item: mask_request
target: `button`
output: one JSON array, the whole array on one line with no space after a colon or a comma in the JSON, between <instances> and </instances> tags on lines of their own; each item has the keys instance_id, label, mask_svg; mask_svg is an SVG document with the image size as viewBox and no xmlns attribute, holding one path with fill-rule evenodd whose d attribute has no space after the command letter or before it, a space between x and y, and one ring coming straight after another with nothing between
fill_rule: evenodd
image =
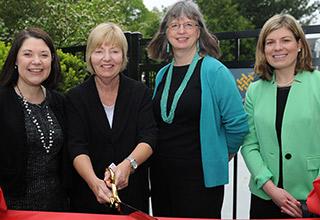
<instances>
[{"instance_id":1,"label":"button","mask_svg":"<svg viewBox=\"0 0 320 220\"><path fill-rule=\"evenodd\" d=\"M287 160L291 159L292 155L289 153L288 152L285 156L285 157Z\"/></svg>"}]
</instances>

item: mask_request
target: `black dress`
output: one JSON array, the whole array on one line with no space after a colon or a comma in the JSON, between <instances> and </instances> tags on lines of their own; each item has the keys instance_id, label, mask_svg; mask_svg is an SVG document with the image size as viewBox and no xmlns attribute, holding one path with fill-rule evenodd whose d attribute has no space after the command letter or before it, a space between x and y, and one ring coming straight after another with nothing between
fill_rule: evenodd
<instances>
[{"instance_id":1,"label":"black dress","mask_svg":"<svg viewBox=\"0 0 320 220\"><path fill-rule=\"evenodd\" d=\"M204 182L201 157L200 134L199 128L200 120L201 93L200 72L201 63L203 59L200 59L190 80L177 105L173 122L170 124L165 123L161 118L160 101L163 90L167 72L158 86L158 90L154 98L153 107L159 131L157 146L157 150L154 154L151 169L151 185L153 214L156 216L206 218L220 218L224 186L206 188ZM175 92L180 85L190 65L173 67L173 75L169 91L167 109L167 113L169 111Z\"/></svg>"},{"instance_id":2,"label":"black dress","mask_svg":"<svg viewBox=\"0 0 320 220\"><path fill-rule=\"evenodd\" d=\"M66 193L66 179L62 177L67 174L66 163L64 143L65 138L64 129L64 98L56 92L47 90L47 96L45 101L39 105L29 104L32 114L37 119L44 134L45 141L48 143L48 122L46 115L48 110L53 121L52 129L55 133L52 137L54 142L48 154L42 146L38 132L30 117L27 113L22 103L22 99L17 95L12 87L0 87L0 109L1 115L0 120L1 126L0 131L0 136L2 141L0 145L0 183L9 209L37 210L50 211L65 211L68 207ZM49 106L47 111L46 106Z\"/></svg>"},{"instance_id":3,"label":"black dress","mask_svg":"<svg viewBox=\"0 0 320 220\"><path fill-rule=\"evenodd\" d=\"M28 114L22 103L22 98L19 97L25 116L25 127L27 134L27 146L29 150L27 158L27 167L25 176L26 180L26 193L22 196L16 196L8 194L6 196L6 201L9 209L32 210L40 210L61 211L66 209L66 196L63 190L60 174L60 168L61 154L58 153L62 150L63 142L63 133L60 124L49 107L48 109L53 121L53 128L54 132L53 139L53 145L50 149L49 153L46 153L46 149L44 149L40 141L40 136L35 125L33 124L32 119ZM44 134L45 142L48 143L49 125L46 116L47 111L45 106L48 106L47 100L39 105L28 103L33 116L37 119Z\"/></svg>"}]
</instances>

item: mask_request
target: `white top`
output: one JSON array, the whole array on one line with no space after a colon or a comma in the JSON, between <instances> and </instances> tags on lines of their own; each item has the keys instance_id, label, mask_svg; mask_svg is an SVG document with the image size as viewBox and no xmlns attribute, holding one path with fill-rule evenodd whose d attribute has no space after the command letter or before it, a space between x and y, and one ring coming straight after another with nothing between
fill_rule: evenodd
<instances>
[{"instance_id":1,"label":"white top","mask_svg":"<svg viewBox=\"0 0 320 220\"><path fill-rule=\"evenodd\" d=\"M107 105L103 105L104 107L105 112L107 116L109 122L110 128L112 128L113 120L114 109L114 105L109 106Z\"/></svg>"}]
</instances>

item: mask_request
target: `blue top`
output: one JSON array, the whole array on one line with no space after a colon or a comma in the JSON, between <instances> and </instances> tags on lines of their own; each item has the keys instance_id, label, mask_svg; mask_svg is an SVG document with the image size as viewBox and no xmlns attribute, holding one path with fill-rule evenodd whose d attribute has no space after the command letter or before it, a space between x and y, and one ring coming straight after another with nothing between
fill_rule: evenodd
<instances>
[{"instance_id":1,"label":"blue top","mask_svg":"<svg viewBox=\"0 0 320 220\"><path fill-rule=\"evenodd\" d=\"M200 125L200 135L202 163L204 175L205 187L212 187L228 183L228 154L236 154L240 146L243 142L244 137L248 132L247 114L244 111L240 94L236 86L234 78L230 72L221 62L210 56L205 56L200 70L201 88L201 102ZM168 64L159 71L156 77L154 96L157 88L170 64Z\"/></svg>"}]
</instances>

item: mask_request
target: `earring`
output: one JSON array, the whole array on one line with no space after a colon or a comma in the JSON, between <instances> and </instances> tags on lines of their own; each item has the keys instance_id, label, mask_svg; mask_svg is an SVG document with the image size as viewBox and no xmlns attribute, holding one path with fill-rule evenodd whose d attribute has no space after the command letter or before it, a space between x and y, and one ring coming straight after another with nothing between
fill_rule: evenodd
<instances>
[{"instance_id":1,"label":"earring","mask_svg":"<svg viewBox=\"0 0 320 220\"><path fill-rule=\"evenodd\" d=\"M18 68L18 67L15 63L14 68L16 71Z\"/></svg>"},{"instance_id":2,"label":"earring","mask_svg":"<svg viewBox=\"0 0 320 220\"><path fill-rule=\"evenodd\" d=\"M301 48L300 49L299 47L298 52L301 52Z\"/></svg>"},{"instance_id":3,"label":"earring","mask_svg":"<svg viewBox=\"0 0 320 220\"><path fill-rule=\"evenodd\" d=\"M169 41L166 46L166 52L169 53L170 53L170 46Z\"/></svg>"}]
</instances>

